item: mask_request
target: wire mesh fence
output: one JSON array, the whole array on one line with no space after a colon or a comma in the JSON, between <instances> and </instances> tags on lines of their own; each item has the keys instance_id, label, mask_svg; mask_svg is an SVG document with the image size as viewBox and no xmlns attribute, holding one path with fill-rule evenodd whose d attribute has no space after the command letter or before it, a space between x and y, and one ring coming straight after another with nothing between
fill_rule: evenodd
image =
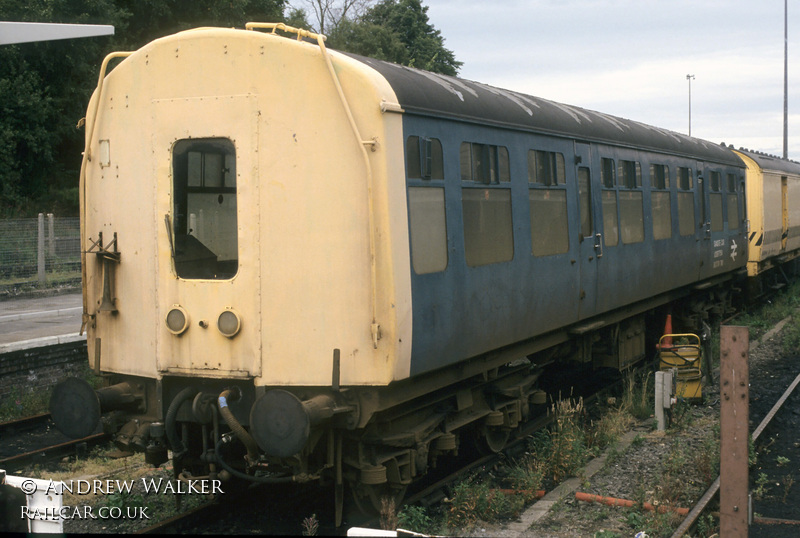
<instances>
[{"instance_id":1,"label":"wire mesh fence","mask_svg":"<svg viewBox=\"0 0 800 538\"><path fill-rule=\"evenodd\" d=\"M8 283L38 281L41 285L48 281L80 278L80 226L78 217L56 217L51 214L46 215L40 214L38 218L0 220L0 283Z\"/></svg>"}]
</instances>

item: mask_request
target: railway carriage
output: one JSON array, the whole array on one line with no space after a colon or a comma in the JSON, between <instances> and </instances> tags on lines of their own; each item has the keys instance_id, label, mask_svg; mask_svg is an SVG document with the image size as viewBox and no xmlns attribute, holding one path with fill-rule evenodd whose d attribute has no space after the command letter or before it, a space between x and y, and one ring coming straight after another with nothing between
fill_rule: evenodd
<instances>
[{"instance_id":1,"label":"railway carriage","mask_svg":"<svg viewBox=\"0 0 800 538\"><path fill-rule=\"evenodd\" d=\"M57 387L51 404L58 427L74 436L93 430L101 417L120 445L145 451L152 462L161 463L171 448L176 477L231 476L262 482L331 480L341 509L343 485L350 484L357 501L378 504L382 494L399 495L440 456L456 452L466 438L476 438L487 449L496 451L552 390L540 377L577 362L588 372L607 367L623 369L647 355L646 334L667 308L678 308L700 317L730 302L729 282L746 267L745 166L728 148L642 124L468 81L325 49L323 37L278 25L299 39L258 31L275 25L249 25L247 30L203 28L162 38L125 57L107 76L104 68L88 109L81 191L85 323L91 364L108 377L108 387L96 391L74 379Z\"/></svg>"},{"instance_id":2,"label":"railway carriage","mask_svg":"<svg viewBox=\"0 0 800 538\"><path fill-rule=\"evenodd\" d=\"M735 152L747 166L747 212L749 227L748 276L752 277L749 281L752 293L760 293L765 283L771 285L782 284L786 278L786 274L778 275L783 270L773 271L800 256L800 164L758 152L741 149Z\"/></svg>"}]
</instances>

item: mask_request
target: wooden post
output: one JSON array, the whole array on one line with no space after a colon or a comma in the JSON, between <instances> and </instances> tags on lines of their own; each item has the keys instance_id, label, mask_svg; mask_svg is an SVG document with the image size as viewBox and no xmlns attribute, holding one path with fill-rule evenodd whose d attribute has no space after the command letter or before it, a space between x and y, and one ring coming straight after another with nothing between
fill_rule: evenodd
<instances>
[{"instance_id":1,"label":"wooden post","mask_svg":"<svg viewBox=\"0 0 800 538\"><path fill-rule=\"evenodd\" d=\"M749 386L749 369L748 358L749 336L747 327L721 326L720 331L720 346L721 350L720 363L721 426L720 485L720 535L727 537L748 537L748 496Z\"/></svg>"}]
</instances>

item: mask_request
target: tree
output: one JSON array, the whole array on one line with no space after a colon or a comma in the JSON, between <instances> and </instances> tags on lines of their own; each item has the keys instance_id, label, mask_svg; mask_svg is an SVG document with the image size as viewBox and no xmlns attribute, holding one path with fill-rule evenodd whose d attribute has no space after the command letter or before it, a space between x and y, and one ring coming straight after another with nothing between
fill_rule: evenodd
<instances>
[{"instance_id":1,"label":"tree","mask_svg":"<svg viewBox=\"0 0 800 538\"><path fill-rule=\"evenodd\" d=\"M187 28L206 25L242 27L248 20L265 21L281 21L286 0L139 0L132 2L125 0L0 0L0 21L111 24L116 28L113 36L0 46L0 216L26 216L49 210L62 215L78 214L77 186L84 132L75 128L78 120L84 116L89 99L96 84L99 66L106 54L115 50L135 50L152 40Z\"/></svg>"},{"instance_id":2,"label":"tree","mask_svg":"<svg viewBox=\"0 0 800 538\"><path fill-rule=\"evenodd\" d=\"M304 4L309 6L317 22L317 26L310 26L314 31L323 34L335 32L341 23L345 21L358 19L364 12L368 5L374 0L304 0ZM300 10L307 14L305 10Z\"/></svg>"},{"instance_id":3,"label":"tree","mask_svg":"<svg viewBox=\"0 0 800 538\"><path fill-rule=\"evenodd\" d=\"M86 104L97 79L97 68L107 50L113 46L114 37L91 38L0 46L0 214L7 216L35 213L41 210L56 211L61 214L75 214L77 210L77 181L83 135L75 126L85 112ZM114 0L97 0L86 5L81 2L41 0L24 3L7 0L0 0L0 20L27 22L94 23L121 25L126 14L115 6ZM33 199L40 201L38 208L30 206Z\"/></svg>"},{"instance_id":4,"label":"tree","mask_svg":"<svg viewBox=\"0 0 800 538\"><path fill-rule=\"evenodd\" d=\"M382 0L357 20L343 20L329 38L330 47L447 75L456 75L462 63L456 60L453 52L444 47L444 40L440 32L430 24L427 14L428 6L422 6L421 0Z\"/></svg>"}]
</instances>

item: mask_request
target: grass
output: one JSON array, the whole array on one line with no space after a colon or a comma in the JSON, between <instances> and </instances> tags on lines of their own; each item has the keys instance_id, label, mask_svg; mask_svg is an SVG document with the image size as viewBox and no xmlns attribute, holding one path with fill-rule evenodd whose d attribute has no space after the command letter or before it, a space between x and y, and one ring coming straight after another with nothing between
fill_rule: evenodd
<instances>
[{"instance_id":1,"label":"grass","mask_svg":"<svg viewBox=\"0 0 800 538\"><path fill-rule=\"evenodd\" d=\"M69 283L77 281L79 283L81 279L81 272L79 268L76 270L59 270L47 271L45 274L45 281L44 288L56 287L65 283ZM14 277L10 277L0 278L0 288L13 287L18 287L26 289L31 288L40 288L37 275L32 275L26 278Z\"/></svg>"},{"instance_id":2,"label":"grass","mask_svg":"<svg viewBox=\"0 0 800 538\"><path fill-rule=\"evenodd\" d=\"M148 517L116 520L97 520L97 524L106 526L88 529L81 528L80 532L101 533L132 532L196 507L210 499L207 495L176 495L163 493L147 492L142 485L145 479L169 481L172 477L171 471L164 468L153 468L144 461L144 454L136 454L122 458L116 458L117 448L110 444L94 448L85 459L68 458L64 460L55 468L43 468L39 465L20 471L20 475L56 482L63 481L72 485L73 492L64 491L63 505L74 508L92 506L95 515L101 507L118 508L124 513L132 514L136 512L134 508L143 508ZM88 486L96 479L102 480L104 485L106 479L132 484L131 490L98 493ZM69 521L65 529L67 533L78 532L69 527ZM176 502L176 497L180 497L180 508ZM87 486L81 489L79 480Z\"/></svg>"},{"instance_id":3,"label":"grass","mask_svg":"<svg viewBox=\"0 0 800 538\"><path fill-rule=\"evenodd\" d=\"M784 329L784 334L791 335L795 342L800 341L800 320L796 319L795 313L800 307L800 282L793 282L778 294L773 297L764 304L738 315L735 320L736 325L748 326L751 341L759 338L780 321L788 317L793 319Z\"/></svg>"},{"instance_id":4,"label":"grass","mask_svg":"<svg viewBox=\"0 0 800 538\"><path fill-rule=\"evenodd\" d=\"M15 386L0 404L0 423L49 412L49 404L53 388L43 390L25 386ZM99 388L102 383L102 378L95 375L93 370L86 363L82 363L82 370L76 375L88 381L95 388Z\"/></svg>"}]
</instances>

